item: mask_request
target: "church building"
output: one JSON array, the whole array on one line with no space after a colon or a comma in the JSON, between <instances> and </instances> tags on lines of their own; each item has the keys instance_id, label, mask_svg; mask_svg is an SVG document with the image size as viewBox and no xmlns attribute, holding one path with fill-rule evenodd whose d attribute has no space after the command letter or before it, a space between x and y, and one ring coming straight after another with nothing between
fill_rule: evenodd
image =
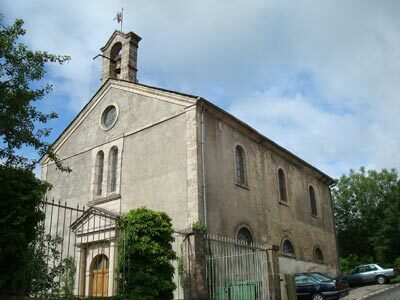
<instances>
[{"instance_id":1,"label":"church building","mask_svg":"<svg viewBox=\"0 0 400 300\"><path fill-rule=\"evenodd\" d=\"M65 222L77 234L80 260L76 274L75 289L80 295L109 296L117 292L113 282L117 276L115 253L118 247L118 232L112 221L131 210L142 206L167 213L172 219L174 228L180 232L201 221L207 228L209 233L241 241L263 245L273 245L277 253L277 267L280 273L315 271L336 275L338 264L334 219L330 188L335 184L335 180L271 140L242 121L202 97L142 84L137 81L137 60L140 37L132 32L126 33L116 30L101 50L103 59L101 87L56 140L52 148L64 165L72 169L72 173L60 172L47 156L41 158L42 178L54 186L48 193L48 198L64 201L70 206L83 205L88 209L71 222ZM94 282L100 278L92 269L100 265L102 272L102 289L94 288ZM99 216L99 230L95 232L89 228L94 215ZM94 255L100 248L94 241L102 240L101 255Z\"/></svg>"}]
</instances>

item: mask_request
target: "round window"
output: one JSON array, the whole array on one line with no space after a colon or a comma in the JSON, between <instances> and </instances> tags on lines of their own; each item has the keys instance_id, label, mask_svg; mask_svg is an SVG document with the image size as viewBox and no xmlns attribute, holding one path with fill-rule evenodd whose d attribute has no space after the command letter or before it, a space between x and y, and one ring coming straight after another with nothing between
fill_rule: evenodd
<instances>
[{"instance_id":1,"label":"round window","mask_svg":"<svg viewBox=\"0 0 400 300\"><path fill-rule=\"evenodd\" d=\"M104 110L102 117L102 125L107 129L111 128L114 124L116 120L117 116L117 110L115 106L111 105Z\"/></svg>"}]
</instances>

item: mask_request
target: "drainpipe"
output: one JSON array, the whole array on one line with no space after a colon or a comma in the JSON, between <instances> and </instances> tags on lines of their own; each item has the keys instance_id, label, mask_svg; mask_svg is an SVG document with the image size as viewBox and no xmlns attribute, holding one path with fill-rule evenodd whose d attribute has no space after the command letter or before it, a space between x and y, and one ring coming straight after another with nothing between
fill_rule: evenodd
<instances>
[{"instance_id":1,"label":"drainpipe","mask_svg":"<svg viewBox=\"0 0 400 300\"><path fill-rule=\"evenodd\" d=\"M203 203L204 223L205 227L207 227L207 208L206 193L205 172L205 153L204 132L204 127L205 121L204 123L205 110L202 102L201 105L201 159L202 179L202 187Z\"/></svg>"},{"instance_id":2,"label":"drainpipe","mask_svg":"<svg viewBox=\"0 0 400 300\"><path fill-rule=\"evenodd\" d=\"M334 184L329 185L329 193L331 205L332 210L332 214L333 226L335 236L336 250L337 264L336 268L337 272L337 276L340 275L340 271L339 256L339 250L338 239L337 234L335 217L334 212L334 207L332 198L332 194L331 189L336 186L337 182L332 183Z\"/></svg>"}]
</instances>

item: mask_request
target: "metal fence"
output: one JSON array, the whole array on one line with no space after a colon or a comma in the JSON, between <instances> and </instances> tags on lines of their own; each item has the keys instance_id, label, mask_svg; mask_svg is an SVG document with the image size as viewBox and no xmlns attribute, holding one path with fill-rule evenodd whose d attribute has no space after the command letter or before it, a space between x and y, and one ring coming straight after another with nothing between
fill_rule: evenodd
<instances>
[{"instance_id":1,"label":"metal fence","mask_svg":"<svg viewBox=\"0 0 400 300\"><path fill-rule=\"evenodd\" d=\"M120 269L118 262L120 258L123 245L119 243L124 234L116 227L120 215L100 207L69 206L65 203L45 200L41 207L45 214L45 220L40 224L39 237L36 241L31 265L26 274L26 285L30 287L22 292L32 297L57 298L64 298L70 296L76 296L80 298L93 297L106 297L124 294L124 281L123 274L131 274L130 262L121 265L129 268L127 272ZM224 237L212 235L204 235L202 239L205 245L205 279L208 299L219 300L250 300L269 299L268 286L267 252L261 245L246 243ZM172 262L175 269L174 280L176 287L174 294L174 299L190 299L190 294L186 292L192 288L191 274L204 265L191 265L190 250L196 249L195 244L190 245L190 233L174 233L175 240L172 246L178 258Z\"/></svg>"},{"instance_id":2,"label":"metal fence","mask_svg":"<svg viewBox=\"0 0 400 300\"><path fill-rule=\"evenodd\" d=\"M208 299L223 300L248 300L269 299L268 290L268 282L267 253L265 248L257 244L249 244L236 240L214 235L206 235L206 269L207 291Z\"/></svg>"},{"instance_id":3,"label":"metal fence","mask_svg":"<svg viewBox=\"0 0 400 300\"><path fill-rule=\"evenodd\" d=\"M76 296L80 298L93 297L107 297L124 294L125 287L122 273L128 274L129 270L119 270L118 262L120 253L120 249L123 245L118 244L124 234L117 227L117 222L120 216L113 212L100 207L94 206L87 208L81 205L70 206L65 202L46 200L42 202L41 209L45 214L45 219L40 225L40 233L35 245L35 254L37 258L28 271L29 275L26 284L32 287L24 293L32 297L61 298L68 296ZM174 238L173 249L177 255L178 259L171 262L175 269L174 281L176 285L176 289L174 293L174 299L184 299L181 276L178 275L179 261L184 254L182 248L184 238L183 234L175 233ZM124 268L129 268L129 264L124 264Z\"/></svg>"},{"instance_id":4,"label":"metal fence","mask_svg":"<svg viewBox=\"0 0 400 300\"><path fill-rule=\"evenodd\" d=\"M99 207L91 207L87 209L83 205L69 206L64 202L44 199L40 206L45 215L45 219L38 227L38 236L34 244L32 244L33 253L30 258L30 263L26 266L24 286L18 293L32 297L49 298L64 298L70 296L86 297L91 296L108 296L116 294L117 286L117 274L116 269L118 258L118 238L120 233L116 226L119 215Z\"/></svg>"},{"instance_id":5,"label":"metal fence","mask_svg":"<svg viewBox=\"0 0 400 300\"><path fill-rule=\"evenodd\" d=\"M25 284L26 288L20 292L33 297L59 297L73 294L74 281L77 263L76 262L76 255L77 251L76 236L70 229L71 225L85 212L85 206L80 206L72 207L68 206L66 202L62 203L61 201L56 202L45 199L41 204L40 209L45 213L45 219L38 227L38 235L35 242L32 246L33 250L33 254L30 258L30 262L26 271Z\"/></svg>"}]
</instances>

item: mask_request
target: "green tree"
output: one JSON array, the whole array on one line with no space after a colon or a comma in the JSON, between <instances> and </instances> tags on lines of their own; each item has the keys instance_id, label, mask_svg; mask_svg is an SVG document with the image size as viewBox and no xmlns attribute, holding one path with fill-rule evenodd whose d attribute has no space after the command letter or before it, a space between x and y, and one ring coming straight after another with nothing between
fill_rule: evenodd
<instances>
[{"instance_id":1,"label":"green tree","mask_svg":"<svg viewBox=\"0 0 400 300\"><path fill-rule=\"evenodd\" d=\"M41 86L41 80L46 73L45 64L49 62L63 64L70 57L51 54L43 51L32 51L25 45L17 41L25 34L22 20L18 19L10 26L5 26L1 14L0 16L0 161L4 164L10 166L26 167L33 168L35 161L26 158L18 154L18 150L24 147L31 147L37 151L41 155L48 153L51 158L54 159L58 167L63 170L69 170L60 163L54 153L49 152L50 146L44 139L50 132L50 128L41 128L37 125L48 123L48 120L56 118L57 114L54 112L48 114L41 112L37 109L36 103L43 98L53 88L49 83Z\"/></svg>"},{"instance_id":2,"label":"green tree","mask_svg":"<svg viewBox=\"0 0 400 300\"><path fill-rule=\"evenodd\" d=\"M26 276L30 275L26 273L29 263L28 258L31 251L30 245L33 244L38 234L37 230L39 222L44 219L44 213L38 209L44 195L48 188L48 184L37 179L30 170L22 169L17 169L5 166L0 166L0 191L1 195L0 202L0 292L21 291L25 283Z\"/></svg>"},{"instance_id":3,"label":"green tree","mask_svg":"<svg viewBox=\"0 0 400 300\"><path fill-rule=\"evenodd\" d=\"M176 286L173 281L174 268L170 262L176 258L176 253L172 250L173 234L173 229L171 223L171 219L163 212L158 212L145 208L138 208L129 212L118 222L118 226L123 230L123 235L120 246L119 261L119 271L122 276L119 288L120 293L130 299L145 299L150 300L161 299L165 300L173 298L173 292Z\"/></svg>"},{"instance_id":4,"label":"green tree","mask_svg":"<svg viewBox=\"0 0 400 300\"><path fill-rule=\"evenodd\" d=\"M333 196L335 208L335 214L337 229L340 255L342 258L355 257L360 261L367 258L382 263L392 263L400 253L400 218L398 213L400 208L400 185L397 173L394 169L390 170L383 169L379 172L372 170L366 171L363 167L357 172L351 169L349 175L343 175L339 180L337 185L333 191Z\"/></svg>"},{"instance_id":5,"label":"green tree","mask_svg":"<svg viewBox=\"0 0 400 300\"><path fill-rule=\"evenodd\" d=\"M50 186L36 178L32 171L36 161L25 157L20 154L19 150L25 147L32 148L40 155L47 153L55 162L58 168L64 171L70 171L68 167L64 167L57 158L55 154L49 150L50 145L43 140L49 135L51 129L43 127L48 120L58 117L55 113L45 114L38 110L37 103L52 89L51 85L42 83L42 79L46 72L45 63L64 63L69 57L50 54L42 51L33 51L18 40L25 34L22 20L17 20L10 26L4 25L0 14L0 294L11 292L20 292L28 290L33 271L37 271L41 268L30 267L37 253L33 250L39 233L39 224L44 218L44 214L40 211L39 207L44 195Z\"/></svg>"}]
</instances>

